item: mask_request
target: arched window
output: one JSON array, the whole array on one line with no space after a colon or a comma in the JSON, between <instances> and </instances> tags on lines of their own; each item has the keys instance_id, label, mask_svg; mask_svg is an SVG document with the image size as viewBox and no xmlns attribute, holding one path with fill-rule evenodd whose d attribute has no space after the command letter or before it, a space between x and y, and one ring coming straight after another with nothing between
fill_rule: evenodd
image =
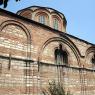
<instances>
[{"instance_id":1,"label":"arched window","mask_svg":"<svg viewBox=\"0 0 95 95\"><path fill-rule=\"evenodd\" d=\"M62 49L62 45L60 43L59 47L56 48L54 53L55 55L55 61L57 65L68 64L68 54L66 53L67 52Z\"/></svg>"},{"instance_id":2,"label":"arched window","mask_svg":"<svg viewBox=\"0 0 95 95\"><path fill-rule=\"evenodd\" d=\"M95 66L95 53L92 58L92 64L94 64Z\"/></svg>"},{"instance_id":3,"label":"arched window","mask_svg":"<svg viewBox=\"0 0 95 95\"><path fill-rule=\"evenodd\" d=\"M53 28L58 30L58 19L56 18L54 18L53 23Z\"/></svg>"},{"instance_id":4,"label":"arched window","mask_svg":"<svg viewBox=\"0 0 95 95\"><path fill-rule=\"evenodd\" d=\"M34 20L45 25L49 25L49 17L48 13L43 11L42 13L42 11L38 11L35 15L34 17L35 19Z\"/></svg>"},{"instance_id":5,"label":"arched window","mask_svg":"<svg viewBox=\"0 0 95 95\"><path fill-rule=\"evenodd\" d=\"M46 24L46 17L44 15L40 15L39 18L39 22L43 24Z\"/></svg>"},{"instance_id":6,"label":"arched window","mask_svg":"<svg viewBox=\"0 0 95 95\"><path fill-rule=\"evenodd\" d=\"M2 63L0 63L0 75L2 72Z\"/></svg>"},{"instance_id":7,"label":"arched window","mask_svg":"<svg viewBox=\"0 0 95 95\"><path fill-rule=\"evenodd\" d=\"M92 67L95 71L95 52L94 55L93 55L91 60L92 62Z\"/></svg>"}]
</instances>

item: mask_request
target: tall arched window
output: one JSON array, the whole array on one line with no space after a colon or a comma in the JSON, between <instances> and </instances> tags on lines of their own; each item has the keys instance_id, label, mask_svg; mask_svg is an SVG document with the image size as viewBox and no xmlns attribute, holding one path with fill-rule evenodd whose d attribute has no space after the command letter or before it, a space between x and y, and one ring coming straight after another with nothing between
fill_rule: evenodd
<instances>
[{"instance_id":1,"label":"tall arched window","mask_svg":"<svg viewBox=\"0 0 95 95\"><path fill-rule=\"evenodd\" d=\"M54 29L58 29L58 19L56 18L54 18L53 23L53 27Z\"/></svg>"},{"instance_id":2,"label":"tall arched window","mask_svg":"<svg viewBox=\"0 0 95 95\"><path fill-rule=\"evenodd\" d=\"M55 61L57 65L68 64L68 54L66 53L67 52L62 49L62 45L60 43L59 47L56 48L54 53L55 55Z\"/></svg>"}]
</instances>

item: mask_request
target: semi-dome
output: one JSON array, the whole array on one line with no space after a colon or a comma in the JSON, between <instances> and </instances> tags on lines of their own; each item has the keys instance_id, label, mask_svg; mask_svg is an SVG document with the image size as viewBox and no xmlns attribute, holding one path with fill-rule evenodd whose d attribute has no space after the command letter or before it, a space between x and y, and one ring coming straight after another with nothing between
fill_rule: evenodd
<instances>
[{"instance_id":1,"label":"semi-dome","mask_svg":"<svg viewBox=\"0 0 95 95\"><path fill-rule=\"evenodd\" d=\"M67 22L65 18L64 14L61 13L54 9L46 7L34 6L32 6L21 10L16 13L21 16L22 16L31 20L33 20L48 26L60 31L65 32L66 32L66 26Z\"/></svg>"}]
</instances>

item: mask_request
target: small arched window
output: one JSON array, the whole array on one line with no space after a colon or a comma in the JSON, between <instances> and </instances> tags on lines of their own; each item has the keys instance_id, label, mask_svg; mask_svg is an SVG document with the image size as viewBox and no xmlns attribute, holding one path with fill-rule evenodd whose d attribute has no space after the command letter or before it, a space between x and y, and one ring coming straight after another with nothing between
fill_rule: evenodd
<instances>
[{"instance_id":1,"label":"small arched window","mask_svg":"<svg viewBox=\"0 0 95 95\"><path fill-rule=\"evenodd\" d=\"M49 17L48 13L43 11L43 12L40 11L36 13L34 17L35 17L35 21L39 22L40 23L45 25L49 25Z\"/></svg>"},{"instance_id":2,"label":"small arched window","mask_svg":"<svg viewBox=\"0 0 95 95\"><path fill-rule=\"evenodd\" d=\"M94 64L95 66L95 53L92 58L92 64Z\"/></svg>"},{"instance_id":3,"label":"small arched window","mask_svg":"<svg viewBox=\"0 0 95 95\"><path fill-rule=\"evenodd\" d=\"M53 23L53 28L58 30L58 19L56 18L54 18Z\"/></svg>"},{"instance_id":4,"label":"small arched window","mask_svg":"<svg viewBox=\"0 0 95 95\"><path fill-rule=\"evenodd\" d=\"M68 64L68 56L67 52L62 49L62 45L60 43L59 47L56 48L54 53L55 57L55 61L57 65Z\"/></svg>"},{"instance_id":5,"label":"small arched window","mask_svg":"<svg viewBox=\"0 0 95 95\"><path fill-rule=\"evenodd\" d=\"M2 72L2 63L0 63L0 75Z\"/></svg>"},{"instance_id":6,"label":"small arched window","mask_svg":"<svg viewBox=\"0 0 95 95\"><path fill-rule=\"evenodd\" d=\"M43 24L46 24L46 19L45 15L40 15L39 18L39 22Z\"/></svg>"}]
</instances>

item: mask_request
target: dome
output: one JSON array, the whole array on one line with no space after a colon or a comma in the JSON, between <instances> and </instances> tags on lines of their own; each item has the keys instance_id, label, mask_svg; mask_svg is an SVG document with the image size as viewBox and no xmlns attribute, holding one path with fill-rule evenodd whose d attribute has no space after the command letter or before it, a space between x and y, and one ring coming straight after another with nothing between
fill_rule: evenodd
<instances>
[{"instance_id":1,"label":"dome","mask_svg":"<svg viewBox=\"0 0 95 95\"><path fill-rule=\"evenodd\" d=\"M48 26L57 30L64 32L66 32L66 26L67 22L65 18L64 14L61 13L54 9L46 7L34 6L32 6L21 10L17 12L17 14L26 18L32 20L36 21L40 23Z\"/></svg>"}]
</instances>

